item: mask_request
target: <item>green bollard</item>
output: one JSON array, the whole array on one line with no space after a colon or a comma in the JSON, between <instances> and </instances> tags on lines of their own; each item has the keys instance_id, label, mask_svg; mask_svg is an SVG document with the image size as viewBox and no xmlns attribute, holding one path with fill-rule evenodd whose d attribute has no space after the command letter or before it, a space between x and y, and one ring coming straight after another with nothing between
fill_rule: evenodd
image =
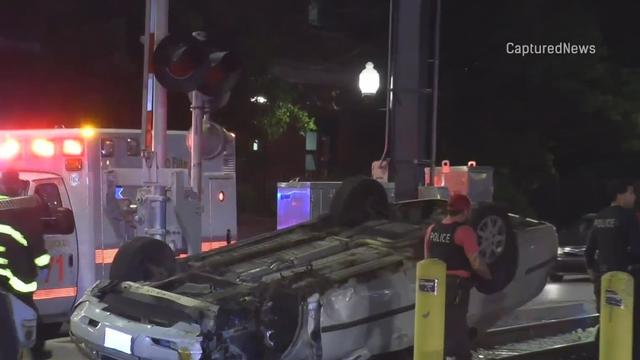
<instances>
[{"instance_id":1,"label":"green bollard","mask_svg":"<svg viewBox=\"0 0 640 360\"><path fill-rule=\"evenodd\" d=\"M446 285L446 265L443 261L436 259L429 259L418 262L416 273L416 293L415 312L414 345L413 360L442 360L444 357L444 340Z\"/></svg>"},{"instance_id":2,"label":"green bollard","mask_svg":"<svg viewBox=\"0 0 640 360\"><path fill-rule=\"evenodd\" d=\"M625 272L615 272L607 272L601 279L601 287L600 302L601 306L600 317L600 331L599 360L632 360L632 354L634 297L634 280L632 276Z\"/></svg>"}]
</instances>

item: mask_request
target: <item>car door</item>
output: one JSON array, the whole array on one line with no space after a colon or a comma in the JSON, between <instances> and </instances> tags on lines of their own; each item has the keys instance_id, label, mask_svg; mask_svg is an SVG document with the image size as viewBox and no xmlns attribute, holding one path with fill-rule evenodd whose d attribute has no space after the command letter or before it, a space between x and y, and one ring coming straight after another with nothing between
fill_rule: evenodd
<instances>
[{"instance_id":1,"label":"car door","mask_svg":"<svg viewBox=\"0 0 640 360\"><path fill-rule=\"evenodd\" d=\"M51 256L51 260L48 273L39 279L38 288L34 296L41 315L46 321L56 321L51 318L63 318L67 317L75 301L77 293L78 263L78 254L77 231L70 234L49 234L44 236L45 246ZM73 211L65 185L60 177L33 180L33 186L28 193L40 196L50 208L64 207Z\"/></svg>"}]
</instances>

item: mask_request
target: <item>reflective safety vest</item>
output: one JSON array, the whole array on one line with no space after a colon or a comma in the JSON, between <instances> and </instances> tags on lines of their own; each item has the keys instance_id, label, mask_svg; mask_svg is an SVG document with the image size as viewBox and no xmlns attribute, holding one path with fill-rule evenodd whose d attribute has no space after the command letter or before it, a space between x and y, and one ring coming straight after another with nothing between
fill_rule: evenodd
<instances>
[{"instance_id":1,"label":"reflective safety vest","mask_svg":"<svg viewBox=\"0 0 640 360\"><path fill-rule=\"evenodd\" d=\"M0 240L0 277L5 278L10 287L20 293L29 293L37 290L37 282L33 279L22 279L12 271L12 266L14 261L24 261L24 255L31 253L28 250L28 243L26 239L21 233L9 226L0 224L0 235L4 240L9 239L14 242L11 244L4 244ZM44 259L42 256L37 259L39 263L44 264L50 262L50 257Z\"/></svg>"},{"instance_id":2,"label":"reflective safety vest","mask_svg":"<svg viewBox=\"0 0 640 360\"><path fill-rule=\"evenodd\" d=\"M35 244L29 243L29 236L26 236L11 225L4 224L0 224L0 285L8 283L9 289L6 290L22 293L34 293L37 289L37 283L36 279L39 268L43 268L49 265L51 258L45 250L41 232L37 230L38 226L33 227L26 223L21 226L26 226L24 229L34 237ZM31 216L19 217L15 219L17 223L27 222L31 220ZM10 199L10 197L4 195L0 195L0 200ZM33 235L29 229L30 228L34 231ZM17 226L11 221L12 225Z\"/></svg>"},{"instance_id":3,"label":"reflective safety vest","mask_svg":"<svg viewBox=\"0 0 640 360\"><path fill-rule=\"evenodd\" d=\"M28 242L22 234L18 231L9 226L0 224L0 234L6 234L12 236L19 243L25 246L29 246ZM43 254L34 254L35 259L33 260L35 264L39 269L47 267L50 263L51 257L48 253L44 252ZM6 200L12 198L6 195L0 194L0 200ZM1 267L4 259L0 258L0 265Z\"/></svg>"}]
</instances>

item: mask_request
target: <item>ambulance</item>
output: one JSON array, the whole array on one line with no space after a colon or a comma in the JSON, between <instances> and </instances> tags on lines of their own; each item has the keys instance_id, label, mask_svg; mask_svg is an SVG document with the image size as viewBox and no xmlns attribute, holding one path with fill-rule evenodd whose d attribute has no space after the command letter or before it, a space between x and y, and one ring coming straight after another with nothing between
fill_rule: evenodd
<instances>
[{"instance_id":1,"label":"ambulance","mask_svg":"<svg viewBox=\"0 0 640 360\"><path fill-rule=\"evenodd\" d=\"M202 160L202 189L199 197L189 186L190 149L188 145L189 133L185 131L168 131L166 137L166 160L157 166L147 166L141 154L141 130L83 128L0 131L0 172L9 169L18 171L22 184L22 195L39 195L50 207L71 209L75 217L76 231L67 235L45 235L46 247L52 256L49 271L39 279L38 289L34 295L42 320L47 323L59 323L68 321L71 309L77 298L98 280L108 278L110 266L119 247L136 236L150 236L151 222L143 216L139 208L164 204L166 222L162 224L163 238L177 254L186 254L189 249L189 240L195 236L202 250L209 250L226 245L237 238L235 154L235 136L214 123L206 144L211 150ZM143 196L150 183L166 186L163 202L147 201L151 196Z\"/></svg>"}]
</instances>

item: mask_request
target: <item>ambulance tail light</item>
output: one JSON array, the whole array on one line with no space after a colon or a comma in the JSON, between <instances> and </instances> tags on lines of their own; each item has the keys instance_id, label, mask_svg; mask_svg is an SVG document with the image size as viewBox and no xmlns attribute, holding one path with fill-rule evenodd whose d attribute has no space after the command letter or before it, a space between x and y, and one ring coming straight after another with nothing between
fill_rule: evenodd
<instances>
[{"instance_id":1,"label":"ambulance tail light","mask_svg":"<svg viewBox=\"0 0 640 360\"><path fill-rule=\"evenodd\" d=\"M55 153L55 147L53 142L49 140L40 138L33 140L31 148L32 152L37 156L42 157L52 157Z\"/></svg>"},{"instance_id":2,"label":"ambulance tail light","mask_svg":"<svg viewBox=\"0 0 640 360\"><path fill-rule=\"evenodd\" d=\"M63 154L69 156L79 156L83 154L83 146L82 142L76 139L65 139L63 142Z\"/></svg>"},{"instance_id":3,"label":"ambulance tail light","mask_svg":"<svg viewBox=\"0 0 640 360\"><path fill-rule=\"evenodd\" d=\"M68 158L70 159L65 159L65 169L68 171L78 171L82 170L82 159L80 158Z\"/></svg>"},{"instance_id":4,"label":"ambulance tail light","mask_svg":"<svg viewBox=\"0 0 640 360\"><path fill-rule=\"evenodd\" d=\"M20 151L20 144L16 139L8 138L1 142L0 143L0 159L4 160L8 160L12 159L17 156Z\"/></svg>"}]
</instances>

